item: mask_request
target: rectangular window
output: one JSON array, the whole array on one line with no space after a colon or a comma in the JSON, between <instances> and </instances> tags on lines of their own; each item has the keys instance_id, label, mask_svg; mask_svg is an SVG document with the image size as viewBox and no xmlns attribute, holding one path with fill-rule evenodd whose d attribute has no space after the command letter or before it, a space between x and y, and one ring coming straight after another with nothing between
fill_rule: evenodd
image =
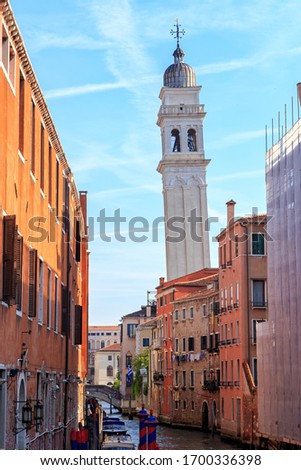
<instances>
[{"instance_id":1,"label":"rectangular window","mask_svg":"<svg viewBox=\"0 0 301 470\"><path fill-rule=\"evenodd\" d=\"M201 336L201 350L207 349L207 336Z\"/></svg>"},{"instance_id":2,"label":"rectangular window","mask_svg":"<svg viewBox=\"0 0 301 470\"><path fill-rule=\"evenodd\" d=\"M231 420L234 421L234 398L231 398Z\"/></svg>"},{"instance_id":3,"label":"rectangular window","mask_svg":"<svg viewBox=\"0 0 301 470\"><path fill-rule=\"evenodd\" d=\"M194 308L192 307L190 307L190 317L191 319L194 318Z\"/></svg>"},{"instance_id":4,"label":"rectangular window","mask_svg":"<svg viewBox=\"0 0 301 470\"><path fill-rule=\"evenodd\" d=\"M206 316L207 312L207 308L206 304L203 304L202 307L202 315L205 316Z\"/></svg>"},{"instance_id":5,"label":"rectangular window","mask_svg":"<svg viewBox=\"0 0 301 470\"><path fill-rule=\"evenodd\" d=\"M31 106L31 154L30 165L30 169L33 175L35 174L35 104L33 100L32 99Z\"/></svg>"},{"instance_id":6,"label":"rectangular window","mask_svg":"<svg viewBox=\"0 0 301 470\"><path fill-rule=\"evenodd\" d=\"M24 114L25 106L25 80L20 70L19 91L19 149L22 155L24 154L24 120L25 112Z\"/></svg>"},{"instance_id":7,"label":"rectangular window","mask_svg":"<svg viewBox=\"0 0 301 470\"><path fill-rule=\"evenodd\" d=\"M224 399L222 396L221 403L221 415L224 420Z\"/></svg>"},{"instance_id":8,"label":"rectangular window","mask_svg":"<svg viewBox=\"0 0 301 470\"><path fill-rule=\"evenodd\" d=\"M238 235L235 235L235 257L238 257L239 253L239 246Z\"/></svg>"},{"instance_id":9,"label":"rectangular window","mask_svg":"<svg viewBox=\"0 0 301 470\"><path fill-rule=\"evenodd\" d=\"M253 307L266 307L266 303L265 284L265 280L253 280L252 283L252 295Z\"/></svg>"},{"instance_id":10,"label":"rectangular window","mask_svg":"<svg viewBox=\"0 0 301 470\"><path fill-rule=\"evenodd\" d=\"M185 387L186 387L186 371L182 371L182 386Z\"/></svg>"},{"instance_id":11,"label":"rectangular window","mask_svg":"<svg viewBox=\"0 0 301 470\"><path fill-rule=\"evenodd\" d=\"M178 320L178 310L175 310L174 315L174 319L177 320Z\"/></svg>"},{"instance_id":12,"label":"rectangular window","mask_svg":"<svg viewBox=\"0 0 301 470\"><path fill-rule=\"evenodd\" d=\"M9 52L9 78L11 83L14 88L15 86L15 69L16 59L15 52L11 44L10 43Z\"/></svg>"},{"instance_id":13,"label":"rectangular window","mask_svg":"<svg viewBox=\"0 0 301 470\"><path fill-rule=\"evenodd\" d=\"M54 303L54 331L57 332L58 332L58 278L55 274L55 280Z\"/></svg>"},{"instance_id":14,"label":"rectangular window","mask_svg":"<svg viewBox=\"0 0 301 470\"><path fill-rule=\"evenodd\" d=\"M40 187L43 192L44 192L44 162L45 140L44 136L45 134L44 128L42 124L41 123L40 134Z\"/></svg>"},{"instance_id":15,"label":"rectangular window","mask_svg":"<svg viewBox=\"0 0 301 470\"><path fill-rule=\"evenodd\" d=\"M3 223L3 232L4 230L3 239L3 287L2 285L3 290L2 297L4 301L9 304L12 303L15 296L14 289L14 271L15 249L16 227L16 216L14 215L4 216Z\"/></svg>"},{"instance_id":16,"label":"rectangular window","mask_svg":"<svg viewBox=\"0 0 301 470\"><path fill-rule=\"evenodd\" d=\"M179 374L177 370L175 373L175 386L178 386L179 384Z\"/></svg>"},{"instance_id":17,"label":"rectangular window","mask_svg":"<svg viewBox=\"0 0 301 470\"><path fill-rule=\"evenodd\" d=\"M236 373L238 385L240 384L240 361L241 360L237 359L237 368L236 366L237 371Z\"/></svg>"},{"instance_id":18,"label":"rectangular window","mask_svg":"<svg viewBox=\"0 0 301 470\"><path fill-rule=\"evenodd\" d=\"M149 338L143 338L142 341L142 346L145 347L149 347L149 342L150 342Z\"/></svg>"},{"instance_id":19,"label":"rectangular window","mask_svg":"<svg viewBox=\"0 0 301 470\"><path fill-rule=\"evenodd\" d=\"M191 352L189 351L194 351L194 337L189 337L188 340L188 351Z\"/></svg>"},{"instance_id":20,"label":"rectangular window","mask_svg":"<svg viewBox=\"0 0 301 470\"><path fill-rule=\"evenodd\" d=\"M36 317L36 303L37 281L37 250L33 249L29 249L29 264L28 287L28 316L31 317Z\"/></svg>"},{"instance_id":21,"label":"rectangular window","mask_svg":"<svg viewBox=\"0 0 301 470\"><path fill-rule=\"evenodd\" d=\"M138 325L138 324L128 324L127 327L127 334L129 338L134 338L136 333L135 334L136 330L136 329Z\"/></svg>"},{"instance_id":22,"label":"rectangular window","mask_svg":"<svg viewBox=\"0 0 301 470\"><path fill-rule=\"evenodd\" d=\"M179 352L179 342L178 338L175 338L175 352Z\"/></svg>"},{"instance_id":23,"label":"rectangular window","mask_svg":"<svg viewBox=\"0 0 301 470\"><path fill-rule=\"evenodd\" d=\"M195 409L195 402L193 401L191 401L191 411L194 411Z\"/></svg>"},{"instance_id":24,"label":"rectangular window","mask_svg":"<svg viewBox=\"0 0 301 470\"><path fill-rule=\"evenodd\" d=\"M239 284L240 283L236 282L236 303L239 303Z\"/></svg>"},{"instance_id":25,"label":"rectangular window","mask_svg":"<svg viewBox=\"0 0 301 470\"><path fill-rule=\"evenodd\" d=\"M185 352L186 350L186 338L182 338L182 352Z\"/></svg>"},{"instance_id":26,"label":"rectangular window","mask_svg":"<svg viewBox=\"0 0 301 470\"><path fill-rule=\"evenodd\" d=\"M239 344L239 321L237 321L236 324L236 343Z\"/></svg>"},{"instance_id":27,"label":"rectangular window","mask_svg":"<svg viewBox=\"0 0 301 470\"><path fill-rule=\"evenodd\" d=\"M68 287L63 284L61 284L61 331L62 335L67 335L67 331L69 336L69 293L67 288Z\"/></svg>"},{"instance_id":28,"label":"rectangular window","mask_svg":"<svg viewBox=\"0 0 301 470\"><path fill-rule=\"evenodd\" d=\"M43 293L44 287L44 264L42 260L40 258L39 263L39 283L38 302L38 322L42 324L43 322L43 317L44 297Z\"/></svg>"},{"instance_id":29,"label":"rectangular window","mask_svg":"<svg viewBox=\"0 0 301 470\"><path fill-rule=\"evenodd\" d=\"M186 310L184 307L182 310L182 320L185 320L186 318Z\"/></svg>"},{"instance_id":30,"label":"rectangular window","mask_svg":"<svg viewBox=\"0 0 301 470\"><path fill-rule=\"evenodd\" d=\"M2 62L7 72L8 72L9 66L9 42L7 33L3 25L2 28Z\"/></svg>"},{"instance_id":31,"label":"rectangular window","mask_svg":"<svg viewBox=\"0 0 301 470\"><path fill-rule=\"evenodd\" d=\"M190 386L193 387L194 387L195 383L194 376L194 372L192 369L190 372Z\"/></svg>"},{"instance_id":32,"label":"rectangular window","mask_svg":"<svg viewBox=\"0 0 301 470\"><path fill-rule=\"evenodd\" d=\"M74 331L74 344L77 345L81 345L82 343L82 306L80 305L75 305L75 309L74 312L75 316Z\"/></svg>"},{"instance_id":33,"label":"rectangular window","mask_svg":"<svg viewBox=\"0 0 301 470\"><path fill-rule=\"evenodd\" d=\"M265 251L264 234L260 233L252 233L252 255L265 255Z\"/></svg>"},{"instance_id":34,"label":"rectangular window","mask_svg":"<svg viewBox=\"0 0 301 470\"><path fill-rule=\"evenodd\" d=\"M22 309L22 287L23 283L22 278L23 254L23 238L17 231L16 235L15 246L15 266L14 270L15 276L15 292L16 306L17 310L21 311Z\"/></svg>"},{"instance_id":35,"label":"rectangular window","mask_svg":"<svg viewBox=\"0 0 301 470\"><path fill-rule=\"evenodd\" d=\"M47 287L47 328L51 329L51 315L52 297L52 275L51 270L52 269L48 268Z\"/></svg>"}]
</instances>

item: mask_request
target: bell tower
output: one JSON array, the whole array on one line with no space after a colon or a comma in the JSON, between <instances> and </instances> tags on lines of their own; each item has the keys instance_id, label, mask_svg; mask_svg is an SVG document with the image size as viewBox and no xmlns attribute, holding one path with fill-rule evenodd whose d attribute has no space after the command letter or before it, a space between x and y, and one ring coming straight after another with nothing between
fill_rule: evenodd
<instances>
[{"instance_id":1,"label":"bell tower","mask_svg":"<svg viewBox=\"0 0 301 470\"><path fill-rule=\"evenodd\" d=\"M176 23L176 30L170 32L177 40L177 47L173 54L175 62L167 68L164 74L163 85L159 97L162 103L159 110L157 124L161 128L162 150L162 158L156 170L162 175L164 206L166 253L166 271L167 280L175 279L182 276L210 266L210 258L209 237L207 225L208 218L207 199L206 169L210 160L205 159L203 136L203 122L205 117L204 106L199 104L199 95L201 87L196 85L196 78L194 70L188 64L184 63L184 52L180 47L179 40L185 32L179 29L180 24Z\"/></svg>"}]
</instances>

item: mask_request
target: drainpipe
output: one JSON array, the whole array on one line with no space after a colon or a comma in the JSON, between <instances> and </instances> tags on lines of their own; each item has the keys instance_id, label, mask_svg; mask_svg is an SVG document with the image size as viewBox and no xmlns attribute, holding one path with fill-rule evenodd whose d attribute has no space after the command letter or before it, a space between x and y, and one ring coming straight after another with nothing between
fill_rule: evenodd
<instances>
[{"instance_id":1,"label":"drainpipe","mask_svg":"<svg viewBox=\"0 0 301 470\"><path fill-rule=\"evenodd\" d=\"M247 290L247 324L248 354L248 362L250 367L250 363L251 359L250 344L250 290L249 269L249 258L248 247L249 237L248 224L246 225L245 226L242 222L240 225L245 228L246 240L246 270Z\"/></svg>"},{"instance_id":2,"label":"drainpipe","mask_svg":"<svg viewBox=\"0 0 301 470\"><path fill-rule=\"evenodd\" d=\"M69 382L68 378L69 374L69 349L70 327L70 292L69 294L70 286L70 271L71 267L70 262L70 229L69 222L70 224L69 211L69 204L65 216L65 227L66 239L67 259L66 263L67 265L66 288L67 292L66 305L66 327L65 350L65 385L64 408L64 429L63 446L63 450L67 449L68 414L68 394ZM67 191L67 199L69 196L69 192Z\"/></svg>"}]
</instances>

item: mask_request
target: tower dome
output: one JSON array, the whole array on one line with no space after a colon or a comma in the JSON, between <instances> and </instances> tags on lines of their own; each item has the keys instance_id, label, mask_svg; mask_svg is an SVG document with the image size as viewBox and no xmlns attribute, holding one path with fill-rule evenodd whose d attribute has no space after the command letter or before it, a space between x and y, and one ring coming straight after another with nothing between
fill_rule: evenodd
<instances>
[{"instance_id":1,"label":"tower dome","mask_svg":"<svg viewBox=\"0 0 301 470\"><path fill-rule=\"evenodd\" d=\"M183 62L184 55L184 51L180 48L178 43L177 48L173 53L174 59L174 64L170 65L165 71L163 80L164 86L173 88L192 87L196 86L196 76L194 71L192 67L187 64Z\"/></svg>"}]
</instances>

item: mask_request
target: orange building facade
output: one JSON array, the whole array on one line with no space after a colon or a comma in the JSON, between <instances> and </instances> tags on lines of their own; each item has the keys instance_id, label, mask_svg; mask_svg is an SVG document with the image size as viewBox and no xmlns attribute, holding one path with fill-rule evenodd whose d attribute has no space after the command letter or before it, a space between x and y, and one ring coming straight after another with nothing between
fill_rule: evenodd
<instances>
[{"instance_id":1,"label":"orange building facade","mask_svg":"<svg viewBox=\"0 0 301 470\"><path fill-rule=\"evenodd\" d=\"M84 401L84 383L87 372L88 282L87 193L77 191L73 176L33 69L9 3L3 0L0 5L1 40L0 59L0 273L0 449L69 449L70 427L77 427L78 421L83 419Z\"/></svg>"},{"instance_id":2,"label":"orange building facade","mask_svg":"<svg viewBox=\"0 0 301 470\"><path fill-rule=\"evenodd\" d=\"M258 426L257 409L257 353L256 342L257 323L267 320L267 288L266 223L267 219L266 215L256 215L248 217L235 218L234 212L235 202L230 200L227 204L227 227L217 237L219 244L219 266L220 313L219 317L220 339L220 416L221 435L254 445Z\"/></svg>"}]
</instances>

